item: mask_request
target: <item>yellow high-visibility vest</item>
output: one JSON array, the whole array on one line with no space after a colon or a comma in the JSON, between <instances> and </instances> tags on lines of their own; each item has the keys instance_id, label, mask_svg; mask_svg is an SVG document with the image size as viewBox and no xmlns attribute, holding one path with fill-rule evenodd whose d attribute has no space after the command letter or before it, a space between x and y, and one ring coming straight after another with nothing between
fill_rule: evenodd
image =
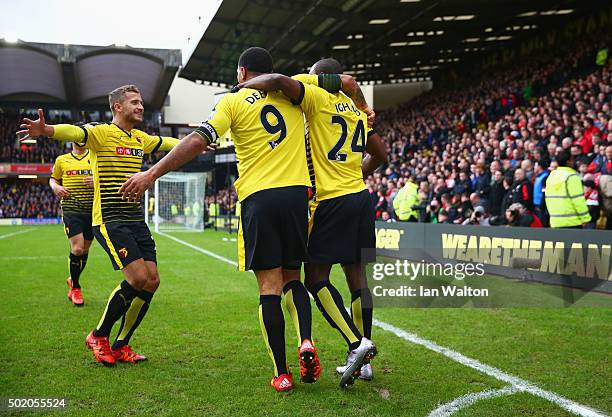
<instances>
[{"instance_id":1,"label":"yellow high-visibility vest","mask_svg":"<svg viewBox=\"0 0 612 417\"><path fill-rule=\"evenodd\" d=\"M586 202L581 178L574 169L567 167L560 167L551 172L546 183L545 195L546 205L549 212L551 227L556 228L578 226L590 221L591 217Z\"/></svg>"},{"instance_id":2,"label":"yellow high-visibility vest","mask_svg":"<svg viewBox=\"0 0 612 417\"><path fill-rule=\"evenodd\" d=\"M606 63L608 56L608 49L606 48L602 48L597 52L596 59L596 65L599 66L604 66Z\"/></svg>"}]
</instances>

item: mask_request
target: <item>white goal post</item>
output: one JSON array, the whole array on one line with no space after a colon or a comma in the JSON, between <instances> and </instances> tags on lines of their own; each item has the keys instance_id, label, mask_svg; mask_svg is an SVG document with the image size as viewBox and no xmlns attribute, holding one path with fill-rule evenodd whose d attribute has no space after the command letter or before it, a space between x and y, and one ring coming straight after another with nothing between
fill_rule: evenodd
<instances>
[{"instance_id":1,"label":"white goal post","mask_svg":"<svg viewBox=\"0 0 612 417\"><path fill-rule=\"evenodd\" d=\"M145 194L145 217L147 224L154 225L155 232L174 231L202 231L204 227L205 195L206 173L171 172L156 180L154 190L148 190Z\"/></svg>"}]
</instances>

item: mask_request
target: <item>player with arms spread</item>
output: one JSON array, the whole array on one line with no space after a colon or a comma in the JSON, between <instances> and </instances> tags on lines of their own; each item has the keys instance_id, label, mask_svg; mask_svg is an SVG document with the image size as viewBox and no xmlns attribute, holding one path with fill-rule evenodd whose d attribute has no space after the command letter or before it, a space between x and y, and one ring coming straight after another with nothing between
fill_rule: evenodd
<instances>
[{"instance_id":1,"label":"player with arms spread","mask_svg":"<svg viewBox=\"0 0 612 417\"><path fill-rule=\"evenodd\" d=\"M76 306L84 306L80 283L80 276L86 265L89 249L94 238L92 226L93 178L90 163L89 150L74 143L72 152L57 157L54 164L49 184L55 195L61 198L62 215L65 232L70 244L69 265L69 275L67 282L69 288L68 299Z\"/></svg>"},{"instance_id":2,"label":"player with arms spread","mask_svg":"<svg viewBox=\"0 0 612 417\"><path fill-rule=\"evenodd\" d=\"M24 119L20 133L32 137L46 136L58 140L74 142L89 149L94 180L93 223L95 237L108 254L115 270L122 270L125 279L112 291L102 317L97 326L86 338L86 346L92 349L95 359L105 365L114 365L117 361L134 363L147 359L132 350L128 343L132 335L143 319L160 281L156 263L156 252L155 243L146 224L140 199L124 199L117 191L129 176L141 171L144 154L169 150L179 143L179 139L150 135L134 128L134 125L143 121L144 105L139 91L135 85L126 85L109 92L109 102L114 122L105 124L77 126L64 124L46 125L43 111L39 109L39 120ZM112 327L123 316L121 328L111 350L109 338Z\"/></svg>"},{"instance_id":3,"label":"player with arms spread","mask_svg":"<svg viewBox=\"0 0 612 417\"><path fill-rule=\"evenodd\" d=\"M279 74L266 74L241 83L238 88L253 88L265 91L282 91L290 98L299 102L308 122L312 159L316 184L316 199L311 209L311 221L308 245L308 262L305 266L307 286L327 321L341 333L347 344L349 352L346 366L342 368L342 377L340 383L342 387L352 384L356 375L360 375L362 368L368 368L370 359L376 354L376 348L370 340L372 316L371 299L366 283L361 281L361 249L375 247L374 211L362 178L387 160L386 151L379 136L372 130L367 128L367 115L358 109L353 101L341 92L331 93L309 84L304 85L299 80L308 81L307 76L297 76L293 79ZM361 331L345 310L341 295L328 279L332 265L337 263L342 264L353 296L353 317L360 325ZM314 64L311 74L318 74L341 73L341 67L325 61ZM361 95L357 101L365 101ZM363 159L365 150L369 154Z\"/></svg>"}]
</instances>

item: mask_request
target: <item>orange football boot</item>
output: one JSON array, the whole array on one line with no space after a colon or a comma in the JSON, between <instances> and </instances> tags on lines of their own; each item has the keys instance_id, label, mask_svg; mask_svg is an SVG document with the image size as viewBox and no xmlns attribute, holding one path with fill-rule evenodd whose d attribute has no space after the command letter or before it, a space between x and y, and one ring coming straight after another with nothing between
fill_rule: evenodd
<instances>
[{"instance_id":1,"label":"orange football boot","mask_svg":"<svg viewBox=\"0 0 612 417\"><path fill-rule=\"evenodd\" d=\"M79 288L73 288L73 285L71 277L67 277L67 284L69 288L68 294L67 296L68 298L75 306L80 307L84 305L84 301L82 295L81 289Z\"/></svg>"},{"instance_id":2,"label":"orange football boot","mask_svg":"<svg viewBox=\"0 0 612 417\"><path fill-rule=\"evenodd\" d=\"M117 362L125 362L134 364L140 362L148 359L143 355L141 355L133 351L133 349L129 345L125 345L116 350L112 350L112 354Z\"/></svg>"},{"instance_id":3,"label":"orange football boot","mask_svg":"<svg viewBox=\"0 0 612 417\"><path fill-rule=\"evenodd\" d=\"M87 348L92 350L94 357L96 361L101 363L106 366L115 366L116 361L109 344L109 337L95 337L92 330L87 337L85 343Z\"/></svg>"},{"instance_id":4,"label":"orange football boot","mask_svg":"<svg viewBox=\"0 0 612 417\"><path fill-rule=\"evenodd\" d=\"M321 372L320 362L314 345L309 339L305 339L302 343L298 350L300 366L300 380L305 383L315 383L320 376Z\"/></svg>"}]
</instances>

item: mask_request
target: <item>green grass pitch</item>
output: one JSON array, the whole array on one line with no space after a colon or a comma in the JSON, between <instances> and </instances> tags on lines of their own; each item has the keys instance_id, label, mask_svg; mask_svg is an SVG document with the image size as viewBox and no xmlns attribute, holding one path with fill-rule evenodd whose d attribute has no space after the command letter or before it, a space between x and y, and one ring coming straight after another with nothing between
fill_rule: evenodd
<instances>
[{"instance_id":1,"label":"green grass pitch","mask_svg":"<svg viewBox=\"0 0 612 417\"><path fill-rule=\"evenodd\" d=\"M380 350L373 363L376 378L371 382L358 381L349 390L340 390L334 368L345 359L345 347L338 333L329 327L313 304L313 333L323 365L323 377L314 385L297 384L292 395L279 395L268 386L273 370L264 347L257 318L258 304L257 286L252 273L238 273L235 267L160 235L156 235L161 284L145 320L131 341L134 348L148 357L149 361L133 366L122 364L110 369L95 363L84 345L85 335L96 325L110 292L123 277L113 269L101 247L94 242L86 269L81 279L86 305L77 309L66 300L66 286L68 245L61 226L0 227L0 352L3 362L0 378L0 397L69 397L69 408L60 414L47 411L0 411L4 415L137 416L428 416L436 407L472 393L507 387L506 383L375 327L373 337ZM612 310L608 308L553 309L382 309L375 310L375 318L451 349L604 414L612 413L610 348L612 340ZM524 416L560 417L574 415L555 404L527 393L520 393L479 401L452 414L459 417ZM236 256L235 244L227 233L208 231L201 233L174 233L178 238L233 260ZM290 365L295 375L299 372L296 337L290 317L286 315L286 336ZM339 270L334 270L333 280L348 302L348 293ZM26 232L3 238L7 233Z\"/></svg>"}]
</instances>

